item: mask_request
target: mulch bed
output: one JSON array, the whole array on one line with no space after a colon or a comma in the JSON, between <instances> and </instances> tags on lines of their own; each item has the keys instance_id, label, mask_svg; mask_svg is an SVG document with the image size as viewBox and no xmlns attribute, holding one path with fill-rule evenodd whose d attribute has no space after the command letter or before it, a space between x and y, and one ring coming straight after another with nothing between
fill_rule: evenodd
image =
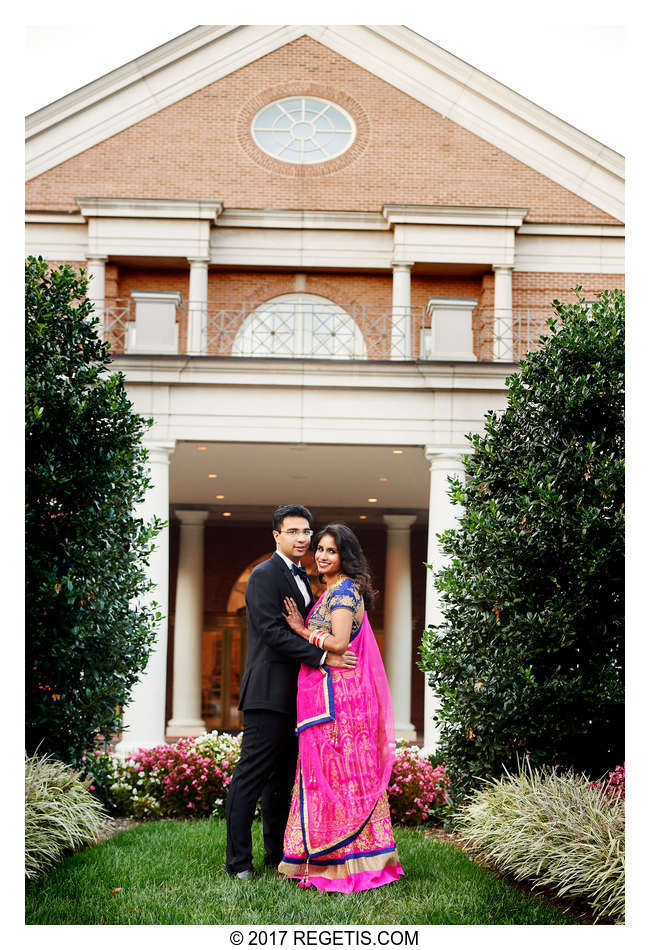
<instances>
[{"instance_id":1,"label":"mulch bed","mask_svg":"<svg viewBox=\"0 0 650 950\"><path fill-rule=\"evenodd\" d=\"M534 897L542 897L557 910L562 913L570 914L580 924L588 925L607 924L612 922L602 919L596 921L591 908L585 903L577 900L560 898L550 889L539 887L534 888L524 881L517 880L514 876L498 870L482 859L461 839L459 833L447 829L434 827L423 829L423 834L427 837L434 838L442 843L450 845L462 851L476 864L489 870L494 874L522 892Z\"/></svg>"}]
</instances>

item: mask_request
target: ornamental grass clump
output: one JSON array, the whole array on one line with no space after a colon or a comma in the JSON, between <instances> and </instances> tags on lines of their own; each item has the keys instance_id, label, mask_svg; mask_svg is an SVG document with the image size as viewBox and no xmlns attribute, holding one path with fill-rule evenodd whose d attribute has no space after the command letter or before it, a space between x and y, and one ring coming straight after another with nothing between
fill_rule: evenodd
<instances>
[{"instance_id":1,"label":"ornamental grass clump","mask_svg":"<svg viewBox=\"0 0 650 950\"><path fill-rule=\"evenodd\" d=\"M603 917L615 923L624 921L624 883L625 817L623 799L615 799L583 776L570 771L559 773L557 769L537 771L520 765L518 775L507 773L500 779L488 782L484 788L477 789L456 816L456 826L471 849L495 869L512 874L517 880L529 880L534 887L549 887L559 896L583 900L591 906L597 920Z\"/></svg>"},{"instance_id":2,"label":"ornamental grass clump","mask_svg":"<svg viewBox=\"0 0 650 950\"><path fill-rule=\"evenodd\" d=\"M396 753L388 791L390 809L393 822L405 825L419 825L431 818L440 817L451 803L447 792L448 780L444 763L434 767L417 746L403 745Z\"/></svg>"},{"instance_id":3,"label":"ornamental grass clump","mask_svg":"<svg viewBox=\"0 0 650 950\"><path fill-rule=\"evenodd\" d=\"M58 862L64 853L95 841L104 825L104 810L101 803L92 795L81 778L80 773L49 755L42 757L35 754L25 759L25 874L28 879L33 879Z\"/></svg>"}]
</instances>

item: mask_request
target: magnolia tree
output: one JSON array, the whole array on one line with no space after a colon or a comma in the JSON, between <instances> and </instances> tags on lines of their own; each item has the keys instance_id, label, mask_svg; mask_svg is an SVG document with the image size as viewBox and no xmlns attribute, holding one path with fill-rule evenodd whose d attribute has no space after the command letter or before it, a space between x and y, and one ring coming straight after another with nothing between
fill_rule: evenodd
<instances>
[{"instance_id":1,"label":"magnolia tree","mask_svg":"<svg viewBox=\"0 0 650 950\"><path fill-rule=\"evenodd\" d=\"M109 736L119 724L117 708L126 703L151 651L159 615L155 604L144 604L142 597L151 587L145 571L154 538L164 524L156 518L148 524L134 514L134 506L142 500L149 485L141 436L151 423L135 414L127 397L122 374L108 374L108 346L99 340L91 303L85 298L87 282L66 265L51 271L42 259L29 258L26 263L26 566L27 588L26 625L26 740L28 751L47 752L76 763L99 731Z\"/></svg>"},{"instance_id":2,"label":"magnolia tree","mask_svg":"<svg viewBox=\"0 0 650 950\"><path fill-rule=\"evenodd\" d=\"M440 758L444 758L457 795L466 793L478 777L499 775L504 765L515 770L518 758L528 754L533 765L572 766L596 778L623 761L624 537L624 297L621 291L603 292L589 305L580 297L574 305L553 302L560 320L552 319L539 348L523 359L519 372L507 378L508 400L506 411L486 414L484 434L468 436L474 452L465 459L466 480L451 479L450 499L464 508L457 527L438 536L448 564L435 575L444 621L423 635L421 665L441 701L437 719L441 732Z\"/></svg>"}]
</instances>

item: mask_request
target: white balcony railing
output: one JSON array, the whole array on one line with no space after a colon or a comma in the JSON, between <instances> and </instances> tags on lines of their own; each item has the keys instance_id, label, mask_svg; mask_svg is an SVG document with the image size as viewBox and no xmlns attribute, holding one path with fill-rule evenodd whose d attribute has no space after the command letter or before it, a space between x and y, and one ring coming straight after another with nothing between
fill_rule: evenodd
<instances>
[{"instance_id":1,"label":"white balcony railing","mask_svg":"<svg viewBox=\"0 0 650 950\"><path fill-rule=\"evenodd\" d=\"M494 309L477 307L455 315L442 333L441 314L424 307L374 310L361 305L345 311L336 306L266 302L221 303L212 301L202 304L180 300L177 294L139 295L137 302L130 298L106 300L104 308L104 335L114 354L171 354L234 357L420 361L450 360L518 362L526 352L535 348L550 316L555 315L552 307L516 310L511 313L495 313ZM449 325L453 327L456 343L448 343ZM191 347L190 340L200 341L200 347ZM467 323L458 330L461 318Z\"/></svg>"}]
</instances>

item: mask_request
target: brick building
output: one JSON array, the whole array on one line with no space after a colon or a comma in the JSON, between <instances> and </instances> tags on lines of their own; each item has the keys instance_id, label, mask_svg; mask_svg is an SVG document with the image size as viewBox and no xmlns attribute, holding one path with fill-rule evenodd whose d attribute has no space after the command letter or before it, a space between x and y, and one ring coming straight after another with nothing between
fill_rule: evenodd
<instances>
[{"instance_id":1,"label":"brick building","mask_svg":"<svg viewBox=\"0 0 650 950\"><path fill-rule=\"evenodd\" d=\"M441 616L425 563L441 564L435 535L455 520L446 492L447 475L461 472L466 433L481 430L485 411L505 406L505 378L537 340L555 297L568 299L578 283L587 299L602 289L623 287L623 157L405 27L329 26L200 26L33 114L27 119L27 252L84 267L94 276L89 289L136 409L156 420L148 440L154 484L143 511L170 521L150 566L164 614L157 648L125 714L123 750L210 728L238 728L238 688L244 660L243 593L250 568L273 551L269 517L275 505L295 500L311 506L318 523L343 519L358 532L382 596L372 618L388 668L398 731L436 745L431 716L436 703L416 665L421 630Z\"/></svg>"}]
</instances>

